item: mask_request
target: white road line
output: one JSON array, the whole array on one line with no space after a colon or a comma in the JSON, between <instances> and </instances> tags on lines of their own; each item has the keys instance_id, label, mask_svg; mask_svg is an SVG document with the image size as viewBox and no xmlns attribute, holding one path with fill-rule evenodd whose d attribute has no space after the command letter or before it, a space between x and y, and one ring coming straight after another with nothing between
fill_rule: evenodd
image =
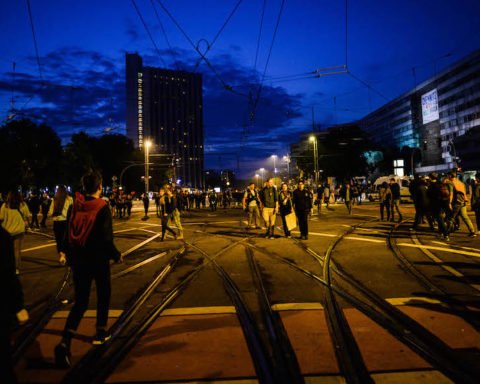
<instances>
[{"instance_id":1,"label":"white road line","mask_svg":"<svg viewBox=\"0 0 480 384\"><path fill-rule=\"evenodd\" d=\"M476 252L480 252L480 250L479 248L475 248L459 246L454 246L461 249L474 251ZM432 241L432 243L433 243L445 246L450 246L450 244L443 242L436 241Z\"/></svg>"},{"instance_id":2,"label":"white road line","mask_svg":"<svg viewBox=\"0 0 480 384\"><path fill-rule=\"evenodd\" d=\"M309 235L317 236L330 237L336 237L337 235L335 234L323 233L309 232ZM290 233L300 234L300 232L298 231L293 231Z\"/></svg>"},{"instance_id":3,"label":"white road line","mask_svg":"<svg viewBox=\"0 0 480 384\"><path fill-rule=\"evenodd\" d=\"M142 230L144 228L148 228L146 227L140 227L136 228L132 228L121 230L115 231L113 232L114 234L126 232L138 230Z\"/></svg>"},{"instance_id":4,"label":"white road line","mask_svg":"<svg viewBox=\"0 0 480 384\"><path fill-rule=\"evenodd\" d=\"M443 303L442 302L438 300L425 297L408 297L404 298L389 298L385 299L386 301L395 306L412 305L418 304L418 302L426 303L431 304L436 304L443 305Z\"/></svg>"},{"instance_id":5,"label":"white road line","mask_svg":"<svg viewBox=\"0 0 480 384\"><path fill-rule=\"evenodd\" d=\"M157 234L146 240L138 244L133 247L122 253L123 258L137 249L150 242L161 235L162 234L158 233Z\"/></svg>"},{"instance_id":6,"label":"white road line","mask_svg":"<svg viewBox=\"0 0 480 384\"><path fill-rule=\"evenodd\" d=\"M432 246L417 244L401 243L396 244L399 246L401 246L417 248L424 250L435 250L445 252L460 254L469 256L480 257L480 253L478 252L472 252L453 249L449 248Z\"/></svg>"},{"instance_id":7,"label":"white road line","mask_svg":"<svg viewBox=\"0 0 480 384\"><path fill-rule=\"evenodd\" d=\"M480 257L480 254L477 253L476 255L470 252L459 251L446 248L428 246L422 245L416 238L412 238L415 244L407 244L401 243L397 245L414 247L418 248L428 257L433 261L438 264L441 268L457 277L465 278L465 275L449 265L445 265L443 260L439 258L430 252L429 249L447 252L461 254L470 254L474 256ZM480 291L480 284L467 284L476 290Z\"/></svg>"},{"instance_id":8,"label":"white road line","mask_svg":"<svg viewBox=\"0 0 480 384\"><path fill-rule=\"evenodd\" d=\"M313 302L309 302L305 303L280 303L272 305L272 310L277 311L285 311L306 310L323 310L324 308L322 304L321 303Z\"/></svg>"},{"instance_id":9,"label":"white road line","mask_svg":"<svg viewBox=\"0 0 480 384\"><path fill-rule=\"evenodd\" d=\"M68 317L70 311L64 310L60 311L58 311L53 314L52 318L57 319L64 319ZM109 310L108 315L109 318L116 318L120 317L123 312L123 310ZM96 316L97 311L95 310L87 310L84 315L85 318L95 318Z\"/></svg>"},{"instance_id":10,"label":"white road line","mask_svg":"<svg viewBox=\"0 0 480 384\"><path fill-rule=\"evenodd\" d=\"M49 244L48 244L31 248L21 250L21 253L28 252L35 250L36 250L52 246L56 245L56 243L51 243Z\"/></svg>"},{"instance_id":11,"label":"white road line","mask_svg":"<svg viewBox=\"0 0 480 384\"><path fill-rule=\"evenodd\" d=\"M161 314L161 316L176 316L195 315L199 315L222 314L236 314L236 309L232 306L214 306L210 307L197 307L177 308L173 308L164 310Z\"/></svg>"},{"instance_id":12,"label":"white road line","mask_svg":"<svg viewBox=\"0 0 480 384\"><path fill-rule=\"evenodd\" d=\"M385 240L372 239L359 237L347 236L343 238L346 240L354 240L367 242L380 243L385 243Z\"/></svg>"},{"instance_id":13,"label":"white road line","mask_svg":"<svg viewBox=\"0 0 480 384\"><path fill-rule=\"evenodd\" d=\"M141 262L123 270L123 271L117 273L111 276L111 278L117 278L127 274L134 270L139 268L153 261L166 255L167 253L168 252L163 252L159 254L158 254L147 259Z\"/></svg>"}]
</instances>

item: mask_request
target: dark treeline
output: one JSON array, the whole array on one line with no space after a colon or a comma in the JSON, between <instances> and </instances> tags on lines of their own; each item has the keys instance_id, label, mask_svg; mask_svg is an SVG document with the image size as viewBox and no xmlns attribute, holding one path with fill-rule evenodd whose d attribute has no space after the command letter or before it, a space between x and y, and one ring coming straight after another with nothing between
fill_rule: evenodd
<instances>
[{"instance_id":1,"label":"dark treeline","mask_svg":"<svg viewBox=\"0 0 480 384\"><path fill-rule=\"evenodd\" d=\"M23 191L47 188L52 191L56 185L65 184L78 191L81 176L90 169L96 169L102 173L105 186L112 186L112 176L118 177L122 169L133 162L143 162L143 154L134 148L132 141L122 134L110 134L99 137L94 137L82 132L72 135L70 143L63 147L60 139L52 128L44 124L37 124L29 120L16 120L9 122L0 128L0 192L4 192L21 187ZM134 169L124 178L130 183L130 189L141 187L141 167Z\"/></svg>"}]
</instances>

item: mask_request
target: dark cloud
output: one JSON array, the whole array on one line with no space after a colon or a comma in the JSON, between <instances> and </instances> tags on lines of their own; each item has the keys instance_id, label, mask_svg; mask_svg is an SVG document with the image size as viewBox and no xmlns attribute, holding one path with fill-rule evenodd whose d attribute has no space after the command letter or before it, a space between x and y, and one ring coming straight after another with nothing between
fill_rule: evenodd
<instances>
[{"instance_id":1,"label":"dark cloud","mask_svg":"<svg viewBox=\"0 0 480 384\"><path fill-rule=\"evenodd\" d=\"M159 54L171 67L189 71L196 70L203 75L205 139L207 167L216 166L215 161L209 165L210 159L223 153L238 153L230 159L241 157L242 164L252 163L280 151L284 152L287 144L297 140L299 128L291 125L294 120L302 116L301 107L303 95L290 95L284 88L264 85L259 89L258 74L238 63L231 54L223 52L216 54L208 52L208 59L214 71L203 61L196 67L199 56L196 52L174 48L161 50ZM68 142L72 133L82 130L94 135L101 135L107 127L113 127L117 133L125 133L125 109L124 54L119 52L118 57L112 58L96 52L73 47L63 47L46 55L41 59L45 76L43 82L36 73L35 62L31 60L31 71L16 72L14 85L17 96L30 101L22 107L21 102L16 106L20 115L43 121L54 127L64 142ZM0 93L12 93L12 73L0 74ZM151 51L143 56L145 66L162 66L157 52ZM232 168L236 168L236 160L232 162ZM258 102L254 110L255 101L259 95Z\"/></svg>"}]
</instances>

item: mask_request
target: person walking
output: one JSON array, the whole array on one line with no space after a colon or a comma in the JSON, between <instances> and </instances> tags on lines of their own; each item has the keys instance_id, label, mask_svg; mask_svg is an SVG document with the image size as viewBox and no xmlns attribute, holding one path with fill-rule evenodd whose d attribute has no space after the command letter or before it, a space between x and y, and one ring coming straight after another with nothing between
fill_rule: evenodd
<instances>
[{"instance_id":1,"label":"person walking","mask_svg":"<svg viewBox=\"0 0 480 384\"><path fill-rule=\"evenodd\" d=\"M260 198L262 205L262 215L265 222L267 231L264 238L274 239L274 233L276 218L276 214L278 211L278 192L274 186L274 182L273 178L269 178L265 186L260 194Z\"/></svg>"},{"instance_id":2,"label":"person walking","mask_svg":"<svg viewBox=\"0 0 480 384\"><path fill-rule=\"evenodd\" d=\"M434 226L433 221L431 215L430 202L428 194L428 190L427 183L424 177L420 177L416 186L414 203L415 201L415 217L413 227L414 231L417 229L419 224L422 223L423 218L426 217L428 222L431 229L434 230Z\"/></svg>"},{"instance_id":3,"label":"person walking","mask_svg":"<svg viewBox=\"0 0 480 384\"><path fill-rule=\"evenodd\" d=\"M303 181L299 181L297 188L293 193L292 203L296 214L299 226L300 232L300 239L304 240L308 240L308 217L312 209L312 205L310 196L309 191L305 190Z\"/></svg>"},{"instance_id":4,"label":"person walking","mask_svg":"<svg viewBox=\"0 0 480 384\"><path fill-rule=\"evenodd\" d=\"M127 217L130 218L132 209L133 201L133 197L131 193L127 193L125 197L125 204Z\"/></svg>"},{"instance_id":5,"label":"person walking","mask_svg":"<svg viewBox=\"0 0 480 384\"><path fill-rule=\"evenodd\" d=\"M380 217L382 222L384 219L384 211L386 210L387 221L391 220L390 219L390 212L392 196L392 193L390 189L389 184L385 181L380 185L379 190L380 212Z\"/></svg>"},{"instance_id":6,"label":"person walking","mask_svg":"<svg viewBox=\"0 0 480 384\"><path fill-rule=\"evenodd\" d=\"M51 199L48 193L49 192L44 192L41 201L41 207L42 219L40 224L42 228L46 228L46 222L51 203Z\"/></svg>"},{"instance_id":7,"label":"person walking","mask_svg":"<svg viewBox=\"0 0 480 384\"><path fill-rule=\"evenodd\" d=\"M0 316L0 374L1 382L6 384L17 383L12 356L12 345L11 345L13 329L20 324L22 324L29 320L29 315L24 305L24 299L22 287L16 272L16 266L13 241L10 234L4 228L0 226L0 289L4 294L2 300L2 312Z\"/></svg>"},{"instance_id":8,"label":"person walking","mask_svg":"<svg viewBox=\"0 0 480 384\"><path fill-rule=\"evenodd\" d=\"M118 263L122 263L122 256L114 245L111 213L107 203L101 198L102 188L102 178L100 174L92 171L84 175L81 180L85 195L77 192L74 204L68 218L68 238L67 261L72 270L74 289L74 304L67 318L60 343L54 348L56 367L63 368L71 367L71 342L76 332L88 305L92 282L95 281L97 301L97 310L96 333L92 341L95 346L105 343L111 336L107 329L108 313L111 293L110 260Z\"/></svg>"},{"instance_id":9,"label":"person walking","mask_svg":"<svg viewBox=\"0 0 480 384\"><path fill-rule=\"evenodd\" d=\"M340 196L344 201L344 202L350 216L352 213L352 204L355 198L353 194L353 188L352 188L350 183L348 182L347 181L340 191Z\"/></svg>"},{"instance_id":10,"label":"person walking","mask_svg":"<svg viewBox=\"0 0 480 384\"><path fill-rule=\"evenodd\" d=\"M67 235L67 219L68 213L73 204L73 200L71 196L68 195L66 187L63 185L59 185L53 199L53 202L50 207L49 214L52 218L53 222L53 229L56 242L59 261L62 265L66 263Z\"/></svg>"},{"instance_id":11,"label":"person walking","mask_svg":"<svg viewBox=\"0 0 480 384\"><path fill-rule=\"evenodd\" d=\"M39 228L38 215L40 212L40 208L41 204L40 199L38 195L38 192L34 190L30 195L30 197L28 200L28 206L31 213L31 219L30 228L33 230L38 230Z\"/></svg>"},{"instance_id":12,"label":"person walking","mask_svg":"<svg viewBox=\"0 0 480 384\"><path fill-rule=\"evenodd\" d=\"M167 189L167 193L173 200L174 208L172 213L172 217L175 224L179 232L176 238L177 239L182 239L184 238L183 233L183 227L181 223L181 208L182 206L181 191L174 189L173 188L173 187L169 185Z\"/></svg>"},{"instance_id":13,"label":"person walking","mask_svg":"<svg viewBox=\"0 0 480 384\"><path fill-rule=\"evenodd\" d=\"M329 210L329 206L331 194L330 185L328 184L326 184L324 189L323 190L323 200L326 205L326 209Z\"/></svg>"},{"instance_id":14,"label":"person walking","mask_svg":"<svg viewBox=\"0 0 480 384\"><path fill-rule=\"evenodd\" d=\"M167 230L173 235L176 240L177 236L173 229L168 225L169 222L172 218L173 212L175 208L173 199L170 192L170 197L164 187L159 190L159 205L161 218L162 232L161 241L164 241L165 234Z\"/></svg>"},{"instance_id":15,"label":"person walking","mask_svg":"<svg viewBox=\"0 0 480 384\"><path fill-rule=\"evenodd\" d=\"M216 211L217 209L217 195L214 189L209 193L208 198L211 211Z\"/></svg>"},{"instance_id":16,"label":"person walking","mask_svg":"<svg viewBox=\"0 0 480 384\"><path fill-rule=\"evenodd\" d=\"M21 265L21 250L26 229L28 227L31 214L26 203L25 203L21 194L17 191L10 191L7 195L6 202L0 207L0 221L1 225L9 234L13 243L13 247L15 259L16 273L19 274Z\"/></svg>"},{"instance_id":17,"label":"person walking","mask_svg":"<svg viewBox=\"0 0 480 384\"><path fill-rule=\"evenodd\" d=\"M437 222L439 235L445 240L448 241L450 240L448 230L444 218L449 202L449 192L445 184L440 181L437 172L432 172L429 176L430 183L428 187L427 193L430 205L430 211L433 219Z\"/></svg>"},{"instance_id":18,"label":"person walking","mask_svg":"<svg viewBox=\"0 0 480 384\"><path fill-rule=\"evenodd\" d=\"M248 212L249 217L248 224L248 228L254 228L259 229L261 228L260 221L260 208L261 204L259 199L259 195L255 188L255 183L251 182L248 186L244 194L242 202L242 206L245 211Z\"/></svg>"},{"instance_id":19,"label":"person walking","mask_svg":"<svg viewBox=\"0 0 480 384\"><path fill-rule=\"evenodd\" d=\"M468 203L465 184L460 181L457 177L456 171L452 171L448 173L448 177L453 187L453 192L450 197L450 204L452 208L452 217L449 223L449 229L453 228L456 217L460 217L467 227L469 232L469 237L475 237L477 236L472 223L467 213L467 203Z\"/></svg>"},{"instance_id":20,"label":"person walking","mask_svg":"<svg viewBox=\"0 0 480 384\"><path fill-rule=\"evenodd\" d=\"M476 234L480 234L480 171L476 171L475 179L472 185L471 206L475 214L476 220L477 231Z\"/></svg>"},{"instance_id":21,"label":"person walking","mask_svg":"<svg viewBox=\"0 0 480 384\"><path fill-rule=\"evenodd\" d=\"M317 205L317 210L319 216L321 213L322 206L323 202L323 195L325 187L324 185L320 184L317 189L316 199L315 201L315 205Z\"/></svg>"},{"instance_id":22,"label":"person walking","mask_svg":"<svg viewBox=\"0 0 480 384\"><path fill-rule=\"evenodd\" d=\"M392 178L390 180L390 188L392 195L391 215L391 219L392 223L394 221L395 211L396 210L398 214L399 220L397 221L402 222L403 218L400 208L401 197L400 186L395 180L396 179Z\"/></svg>"},{"instance_id":23,"label":"person walking","mask_svg":"<svg viewBox=\"0 0 480 384\"><path fill-rule=\"evenodd\" d=\"M285 237L291 238L291 234L288 228L286 220L286 216L293 212L292 195L288 189L288 185L286 183L282 183L281 188L279 195L279 212L282 220L282 224L284 231Z\"/></svg>"}]
</instances>

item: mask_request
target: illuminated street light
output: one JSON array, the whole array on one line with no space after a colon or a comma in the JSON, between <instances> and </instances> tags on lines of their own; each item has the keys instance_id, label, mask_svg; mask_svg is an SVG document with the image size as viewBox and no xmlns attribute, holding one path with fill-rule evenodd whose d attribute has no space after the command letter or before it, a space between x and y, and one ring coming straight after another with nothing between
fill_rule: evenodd
<instances>
[{"instance_id":1,"label":"illuminated street light","mask_svg":"<svg viewBox=\"0 0 480 384\"><path fill-rule=\"evenodd\" d=\"M264 181L264 174L265 170L264 168L260 168L260 170L259 170L261 174L261 187L263 187Z\"/></svg>"},{"instance_id":2,"label":"illuminated street light","mask_svg":"<svg viewBox=\"0 0 480 384\"><path fill-rule=\"evenodd\" d=\"M284 155L282 159L286 162L287 166L287 179L290 179L290 162L291 160L289 155Z\"/></svg>"},{"instance_id":3,"label":"illuminated street light","mask_svg":"<svg viewBox=\"0 0 480 384\"><path fill-rule=\"evenodd\" d=\"M146 140L144 143L145 163L145 175L144 179L145 183L145 194L148 195L149 189L149 178L150 180L149 173L149 150L152 145L152 143L150 140Z\"/></svg>"},{"instance_id":4,"label":"illuminated street light","mask_svg":"<svg viewBox=\"0 0 480 384\"><path fill-rule=\"evenodd\" d=\"M260 176L258 173L256 175L255 173L256 183L257 189L258 187L258 179Z\"/></svg>"},{"instance_id":5,"label":"illuminated street light","mask_svg":"<svg viewBox=\"0 0 480 384\"><path fill-rule=\"evenodd\" d=\"M314 176L315 182L315 184L318 184L318 154L317 137L313 135L312 134L309 138L309 141L313 143L314 161L314 170L315 178Z\"/></svg>"},{"instance_id":6,"label":"illuminated street light","mask_svg":"<svg viewBox=\"0 0 480 384\"><path fill-rule=\"evenodd\" d=\"M271 157L273 160L273 168L274 178L276 174L276 163L277 155L272 155Z\"/></svg>"}]
</instances>

